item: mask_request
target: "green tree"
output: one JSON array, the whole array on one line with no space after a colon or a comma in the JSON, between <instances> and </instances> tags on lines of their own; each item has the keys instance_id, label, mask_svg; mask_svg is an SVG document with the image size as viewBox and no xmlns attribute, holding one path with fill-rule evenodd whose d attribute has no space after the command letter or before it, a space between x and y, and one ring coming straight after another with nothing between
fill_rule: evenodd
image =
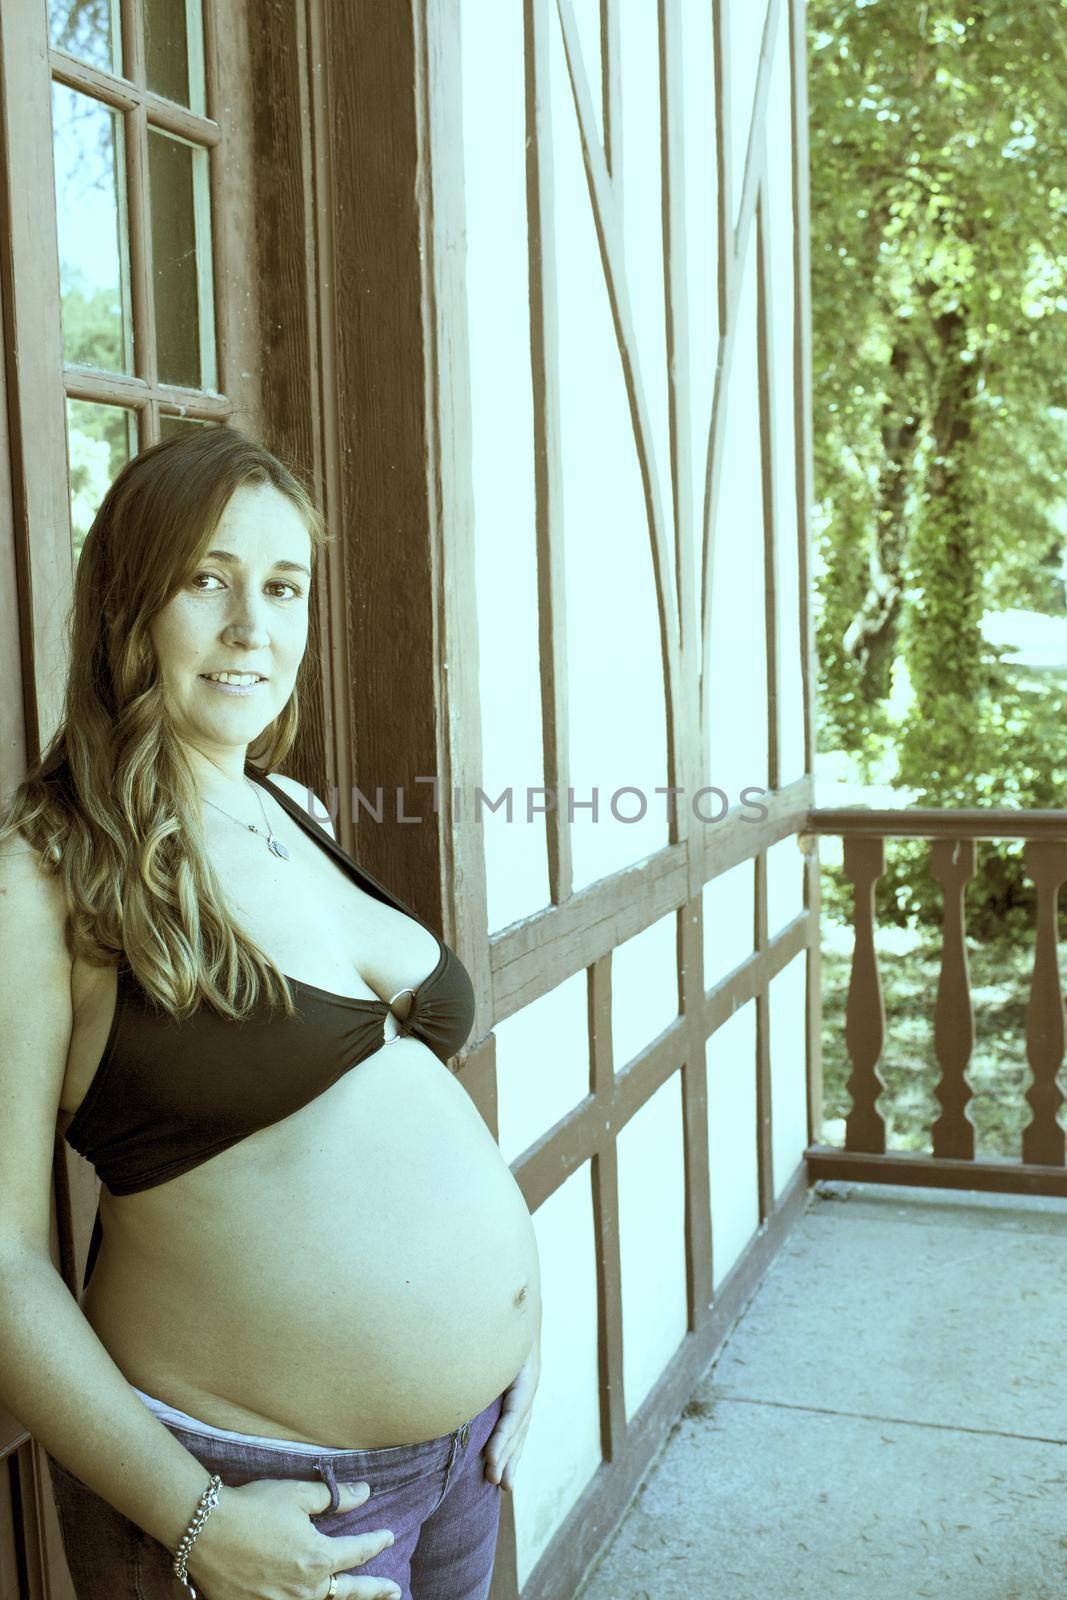
<instances>
[{"instance_id":1,"label":"green tree","mask_svg":"<svg viewBox=\"0 0 1067 1600\"><path fill-rule=\"evenodd\" d=\"M902 6L890 0L809 0L816 493L821 511L821 744L852 753L861 774L895 757L897 780L930 805L1064 805L1066 775L1063 684L1036 694L981 636L982 612L1018 605L1064 614L1063 584L1058 579L1067 385L1067 166L1061 131L1067 118L1067 0L998 7L944 0ZM885 884L883 913L939 915L936 888L905 863ZM977 898L997 917L1019 898L1019 868L1005 875L991 864Z\"/></svg>"}]
</instances>

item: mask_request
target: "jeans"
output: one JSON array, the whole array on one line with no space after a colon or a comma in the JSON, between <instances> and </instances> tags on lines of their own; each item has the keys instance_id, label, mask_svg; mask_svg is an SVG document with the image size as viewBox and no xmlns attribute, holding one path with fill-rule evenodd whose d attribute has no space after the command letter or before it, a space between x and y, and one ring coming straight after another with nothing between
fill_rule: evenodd
<instances>
[{"instance_id":1,"label":"jeans","mask_svg":"<svg viewBox=\"0 0 1067 1600\"><path fill-rule=\"evenodd\" d=\"M177 1439L205 1468L231 1487L262 1478L323 1481L331 1491L330 1507L314 1517L314 1526L327 1535L346 1536L385 1527L393 1531L396 1542L361 1566L346 1569L352 1575L385 1577L400 1585L403 1600L487 1600L494 1563L502 1489L486 1477L483 1451L500 1414L503 1395L497 1396L483 1411L454 1431L428 1441L382 1449L333 1450L281 1440L265 1440L216 1429L142 1396ZM184 1591L173 1575L173 1554L49 1456L48 1460L65 1552L78 1600L173 1600ZM338 1483L362 1481L370 1484L370 1497L354 1511L338 1513Z\"/></svg>"}]
</instances>

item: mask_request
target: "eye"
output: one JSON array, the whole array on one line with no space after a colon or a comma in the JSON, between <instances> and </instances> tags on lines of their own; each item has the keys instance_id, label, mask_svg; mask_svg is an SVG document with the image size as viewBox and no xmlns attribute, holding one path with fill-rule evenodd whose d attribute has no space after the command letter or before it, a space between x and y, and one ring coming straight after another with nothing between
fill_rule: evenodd
<instances>
[{"instance_id":1,"label":"eye","mask_svg":"<svg viewBox=\"0 0 1067 1600\"><path fill-rule=\"evenodd\" d=\"M299 598L303 592L299 586L284 580L272 580L268 587L275 589L291 590L291 598ZM196 573L190 581L192 586L200 592L208 593L217 591L207 589L200 585L199 580L203 578L208 579L216 579L221 582L217 575L205 571Z\"/></svg>"}]
</instances>

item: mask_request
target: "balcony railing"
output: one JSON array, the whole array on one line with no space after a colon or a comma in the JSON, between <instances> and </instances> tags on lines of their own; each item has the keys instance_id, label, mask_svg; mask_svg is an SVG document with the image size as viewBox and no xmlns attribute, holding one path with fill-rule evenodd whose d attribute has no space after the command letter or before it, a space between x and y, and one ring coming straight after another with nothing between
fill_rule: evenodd
<instances>
[{"instance_id":1,"label":"balcony railing","mask_svg":"<svg viewBox=\"0 0 1067 1600\"><path fill-rule=\"evenodd\" d=\"M1066 1196L1065 1135L1056 1115L1065 1098L1057 1079L1064 1055L1064 1000L1057 955L1057 899L1067 873L1067 811L820 808L810 811L806 832L842 838L844 872L854 888L854 943L847 1003L845 1039L852 1070L846 1086L850 1097L843 1150L817 1142L807 1150L808 1179L837 1178L954 1188ZM975 1092L966 1075L974 1044L974 1016L965 933L964 892L975 870L975 842L979 839L1024 839L1024 863L1036 890L1034 954L1026 1017L1026 1052L1031 1080L1024 1096L1031 1110L1017 1158L975 1158L975 1130L966 1110ZM932 872L943 892L941 960L934 1014L934 1048L940 1075L935 1092L941 1111L931 1127L930 1153L886 1151L886 1124L877 1102L886 1087L878 1071L884 1048L885 1010L875 937L875 885L885 869L885 839L907 837L930 840Z\"/></svg>"}]
</instances>

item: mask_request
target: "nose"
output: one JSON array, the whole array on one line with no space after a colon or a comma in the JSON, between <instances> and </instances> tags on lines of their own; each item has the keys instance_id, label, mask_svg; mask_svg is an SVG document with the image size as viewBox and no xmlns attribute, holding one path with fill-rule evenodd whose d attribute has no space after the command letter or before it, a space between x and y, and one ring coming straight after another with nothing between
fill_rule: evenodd
<instances>
[{"instance_id":1,"label":"nose","mask_svg":"<svg viewBox=\"0 0 1067 1600\"><path fill-rule=\"evenodd\" d=\"M266 599L236 585L231 588L232 601L224 632L224 636L228 642L243 644L250 648L259 648L269 642L269 630L267 624L267 607L269 603Z\"/></svg>"}]
</instances>

